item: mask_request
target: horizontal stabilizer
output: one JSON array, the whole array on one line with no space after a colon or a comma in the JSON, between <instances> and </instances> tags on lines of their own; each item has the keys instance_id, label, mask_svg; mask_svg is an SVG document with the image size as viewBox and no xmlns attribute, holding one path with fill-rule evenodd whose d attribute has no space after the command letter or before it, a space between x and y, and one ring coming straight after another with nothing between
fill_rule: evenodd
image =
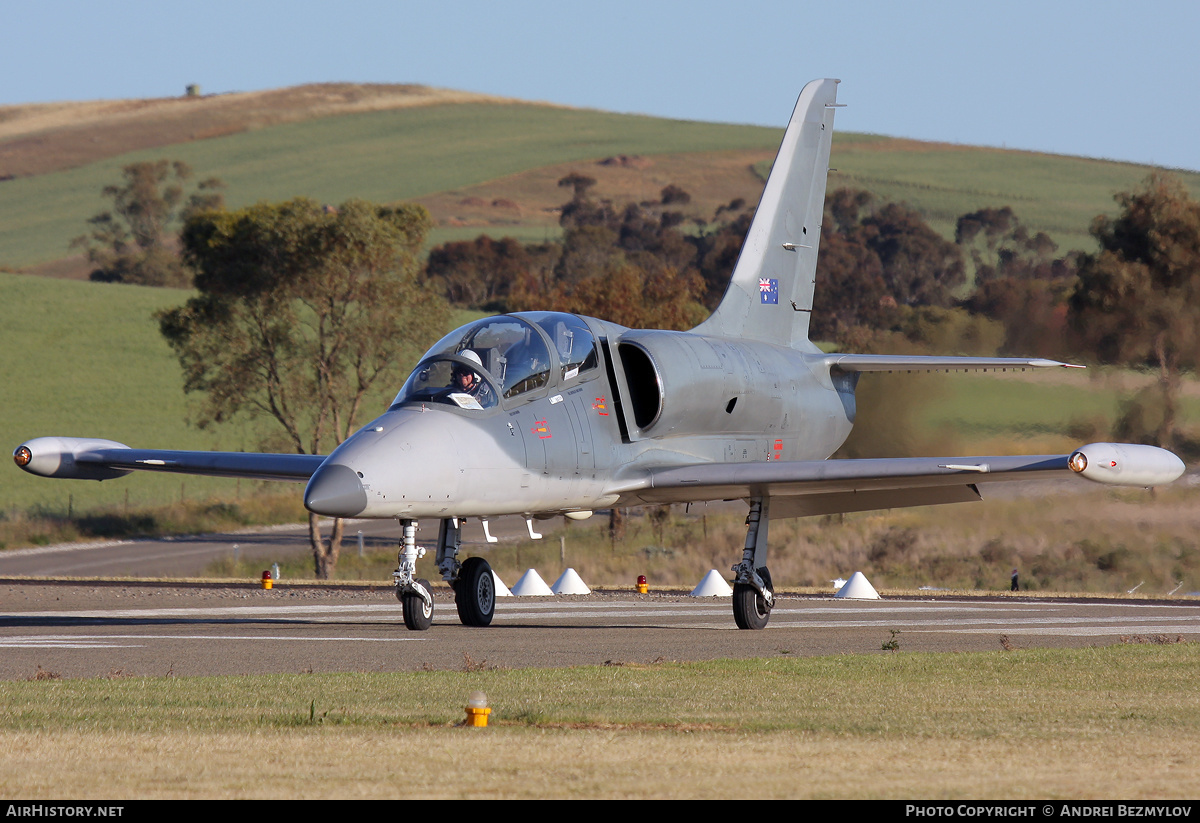
<instances>
[{"instance_id":1,"label":"horizontal stabilizer","mask_svg":"<svg viewBox=\"0 0 1200 823\"><path fill-rule=\"evenodd\" d=\"M1081 366L1042 358L961 357L945 356L906 356L834 353L825 356L824 361L830 368L846 372L894 372L917 371L1022 370L1032 368L1085 368Z\"/></svg>"}]
</instances>

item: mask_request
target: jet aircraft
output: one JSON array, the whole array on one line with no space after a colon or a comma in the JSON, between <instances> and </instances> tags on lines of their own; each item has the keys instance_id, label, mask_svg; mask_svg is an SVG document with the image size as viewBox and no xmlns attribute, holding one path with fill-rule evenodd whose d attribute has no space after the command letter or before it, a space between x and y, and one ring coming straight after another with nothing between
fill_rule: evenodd
<instances>
[{"instance_id":1,"label":"jet aircraft","mask_svg":"<svg viewBox=\"0 0 1200 823\"><path fill-rule=\"evenodd\" d=\"M428 629L434 616L429 581L417 577L416 519L439 518L436 567L453 589L460 620L470 626L489 626L495 610L495 580L484 557L459 558L462 518L488 518L522 515L534 537L533 519L561 515L577 519L611 507L742 499L749 503L745 544L734 571L733 613L739 629L764 629L776 600L768 563L768 527L771 519L980 500L979 482L1076 475L1099 483L1145 486L1171 482L1184 471L1183 462L1169 451L1141 445L1094 443L1064 455L828 460L849 434L855 419L855 386L864 372L1070 368L1069 364L1043 359L825 354L808 338L838 82L828 78L807 84L798 99L726 293L713 315L689 332L630 329L596 318L553 312L524 312L481 319L449 333L423 356L389 408L326 456L145 450L98 438L40 437L20 445L13 455L19 467L41 476L105 480L137 470L307 481L303 502L310 511L331 517L397 518L402 532L395 585L409 629Z\"/></svg>"}]
</instances>

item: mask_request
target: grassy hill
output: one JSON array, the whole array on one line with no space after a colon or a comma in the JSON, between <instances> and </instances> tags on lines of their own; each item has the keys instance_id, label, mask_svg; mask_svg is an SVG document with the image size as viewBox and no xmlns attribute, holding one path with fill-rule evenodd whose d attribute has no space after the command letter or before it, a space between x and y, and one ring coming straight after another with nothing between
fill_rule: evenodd
<instances>
[{"instance_id":1,"label":"grassy hill","mask_svg":"<svg viewBox=\"0 0 1200 823\"><path fill-rule=\"evenodd\" d=\"M303 194L330 203L357 196L372 200L421 199L439 220L434 242L486 232L539 240L557 232L554 208L566 198L554 183L569 170L580 169L599 180L596 195L621 200L651 199L669 182L693 193L693 214L708 216L716 205L738 196L755 203L781 135L780 129L682 121L572 109L410 87L313 86L254 95L225 95L197 100L140 101L0 109L0 269L30 270L67 256L69 240L85 232L87 218L106 207L99 193L130 162L166 157L188 161L199 177L218 176L228 184L227 197L231 207ZM1112 193L1136 185L1152 169L1136 165L1034 153L913 141L839 132L835 136L830 185L863 187L916 206L947 236L958 215L986 206L1010 205L1031 229L1048 231L1063 248L1089 248L1087 228L1095 214L1113 211ZM1185 173L1184 180L1200 197L1200 174ZM607 158L623 158L630 162L598 165Z\"/></svg>"},{"instance_id":2,"label":"grassy hill","mask_svg":"<svg viewBox=\"0 0 1200 823\"><path fill-rule=\"evenodd\" d=\"M506 98L412 84L323 83L252 92L239 92L166 98L78 101L0 106L0 176L24 177L75 168L136 150L158 148L249 131L283 123L299 122L342 114L469 102L514 102Z\"/></svg>"},{"instance_id":3,"label":"grassy hill","mask_svg":"<svg viewBox=\"0 0 1200 823\"><path fill-rule=\"evenodd\" d=\"M182 304L189 292L118 284L105 284L0 273L0 380L0 445L11 451L22 441L36 436L57 435L100 437L141 447L218 450L255 450L263 430L245 421L203 432L188 424L189 400L183 394L181 369L152 317L157 310ZM58 512L130 505L149 505L251 493L255 488L288 489L290 485L213 478L136 474L109 482L50 480L29 475L6 461L0 472L0 517L35 506ZM400 385L381 385L364 403L362 424L386 407ZM478 316L470 312L456 312L450 323L456 326Z\"/></svg>"},{"instance_id":4,"label":"grassy hill","mask_svg":"<svg viewBox=\"0 0 1200 823\"><path fill-rule=\"evenodd\" d=\"M231 207L304 195L332 204L354 197L387 202L463 188L544 166L621 154L651 154L775 147L779 134L773 129L676 121L520 104L478 104L468 103L345 115L276 126L229 136L127 153L74 169L0 182L0 266L24 267L67 255L69 240L85 232L87 218L106 207L99 194L103 186L120 179L120 169L130 162L168 157L188 162L200 177L218 176L228 184L227 201Z\"/></svg>"},{"instance_id":5,"label":"grassy hill","mask_svg":"<svg viewBox=\"0 0 1200 823\"><path fill-rule=\"evenodd\" d=\"M1062 249L1093 249L1088 227L1099 213L1115 214L1114 193L1136 187L1153 169L1134 164L1039 153L882 138L878 140L836 141L831 164L839 170L830 177L829 185L869 189L884 199L909 202L918 207L934 227L952 239L956 218L984 206L1011 206L1022 222L1053 237ZM1200 196L1200 173L1180 173L1195 198Z\"/></svg>"}]
</instances>

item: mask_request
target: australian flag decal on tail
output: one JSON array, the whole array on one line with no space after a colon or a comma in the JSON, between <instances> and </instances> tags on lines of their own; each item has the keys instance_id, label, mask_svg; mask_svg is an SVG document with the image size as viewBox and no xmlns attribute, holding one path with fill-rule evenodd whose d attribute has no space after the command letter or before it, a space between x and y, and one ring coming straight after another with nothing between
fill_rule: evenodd
<instances>
[{"instance_id":1,"label":"australian flag decal on tail","mask_svg":"<svg viewBox=\"0 0 1200 823\"><path fill-rule=\"evenodd\" d=\"M773 279L759 278L760 300L761 304L765 304L778 305L779 300L778 283L778 279Z\"/></svg>"}]
</instances>

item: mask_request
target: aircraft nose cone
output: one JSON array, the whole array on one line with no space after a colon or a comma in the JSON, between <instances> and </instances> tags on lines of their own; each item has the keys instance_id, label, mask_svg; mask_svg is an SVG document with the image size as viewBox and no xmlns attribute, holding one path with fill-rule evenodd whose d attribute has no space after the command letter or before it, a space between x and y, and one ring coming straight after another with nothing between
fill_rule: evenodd
<instances>
[{"instance_id":1,"label":"aircraft nose cone","mask_svg":"<svg viewBox=\"0 0 1200 823\"><path fill-rule=\"evenodd\" d=\"M362 512L367 507L367 497L360 480L355 471L343 464L333 464L325 463L315 472L308 483L305 494L305 507L314 513L332 517L352 517Z\"/></svg>"}]
</instances>

